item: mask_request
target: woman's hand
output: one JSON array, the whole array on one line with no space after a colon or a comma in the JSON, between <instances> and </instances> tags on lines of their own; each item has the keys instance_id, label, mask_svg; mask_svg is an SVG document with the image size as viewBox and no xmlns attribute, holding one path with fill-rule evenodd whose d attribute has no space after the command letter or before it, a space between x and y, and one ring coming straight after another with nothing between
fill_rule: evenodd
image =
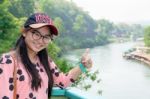
<instances>
[{"instance_id":1,"label":"woman's hand","mask_svg":"<svg viewBox=\"0 0 150 99\"><path fill-rule=\"evenodd\" d=\"M87 68L90 69L92 67L93 63L91 58L89 54L90 49L88 47L83 54L81 59L81 63Z\"/></svg>"}]
</instances>

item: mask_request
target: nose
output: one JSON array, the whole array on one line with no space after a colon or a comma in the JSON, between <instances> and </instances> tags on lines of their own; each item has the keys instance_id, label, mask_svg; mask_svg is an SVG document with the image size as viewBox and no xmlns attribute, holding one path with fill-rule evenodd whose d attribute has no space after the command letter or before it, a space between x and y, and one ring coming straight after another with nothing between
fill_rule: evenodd
<instances>
[{"instance_id":1,"label":"nose","mask_svg":"<svg viewBox=\"0 0 150 99\"><path fill-rule=\"evenodd\" d=\"M37 41L42 44L43 42L43 37L42 37Z\"/></svg>"}]
</instances>

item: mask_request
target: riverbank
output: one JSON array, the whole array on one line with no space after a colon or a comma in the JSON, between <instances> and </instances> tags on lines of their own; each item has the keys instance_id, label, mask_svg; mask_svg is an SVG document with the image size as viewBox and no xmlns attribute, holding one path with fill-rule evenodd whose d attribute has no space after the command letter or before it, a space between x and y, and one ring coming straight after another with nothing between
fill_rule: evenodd
<instances>
[{"instance_id":1,"label":"riverbank","mask_svg":"<svg viewBox=\"0 0 150 99\"><path fill-rule=\"evenodd\" d=\"M127 53L126 51L123 55L124 58L128 59L132 59L137 60L144 63L148 64L150 67L150 53L147 52L150 50L150 48L146 47L137 47L135 48L131 50L131 48Z\"/></svg>"}]
</instances>

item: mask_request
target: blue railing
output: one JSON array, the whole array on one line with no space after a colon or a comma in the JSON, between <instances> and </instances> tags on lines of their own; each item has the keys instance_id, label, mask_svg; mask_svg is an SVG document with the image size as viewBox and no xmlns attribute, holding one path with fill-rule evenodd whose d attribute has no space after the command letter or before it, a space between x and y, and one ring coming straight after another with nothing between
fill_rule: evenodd
<instances>
[{"instance_id":1,"label":"blue railing","mask_svg":"<svg viewBox=\"0 0 150 99\"><path fill-rule=\"evenodd\" d=\"M59 98L60 99L103 99L105 98L101 98L103 97L99 95L94 95L90 93L83 91L79 89L70 87L65 89L61 89L57 87L54 87L52 92L52 96L55 97L62 97L64 98ZM57 98L55 98L55 99L59 99Z\"/></svg>"}]
</instances>

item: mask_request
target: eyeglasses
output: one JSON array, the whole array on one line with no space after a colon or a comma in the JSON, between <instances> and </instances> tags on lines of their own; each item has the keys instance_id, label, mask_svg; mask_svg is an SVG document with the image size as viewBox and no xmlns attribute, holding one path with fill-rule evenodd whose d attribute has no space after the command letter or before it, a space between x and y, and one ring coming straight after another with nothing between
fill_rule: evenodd
<instances>
[{"instance_id":1,"label":"eyeglasses","mask_svg":"<svg viewBox=\"0 0 150 99\"><path fill-rule=\"evenodd\" d=\"M42 41L47 44L48 43L52 41L53 39L52 40L52 35L47 35L45 36L41 35L41 34L37 29L36 31L35 29L31 31L32 35L32 37L34 40L38 40L42 38Z\"/></svg>"}]
</instances>

